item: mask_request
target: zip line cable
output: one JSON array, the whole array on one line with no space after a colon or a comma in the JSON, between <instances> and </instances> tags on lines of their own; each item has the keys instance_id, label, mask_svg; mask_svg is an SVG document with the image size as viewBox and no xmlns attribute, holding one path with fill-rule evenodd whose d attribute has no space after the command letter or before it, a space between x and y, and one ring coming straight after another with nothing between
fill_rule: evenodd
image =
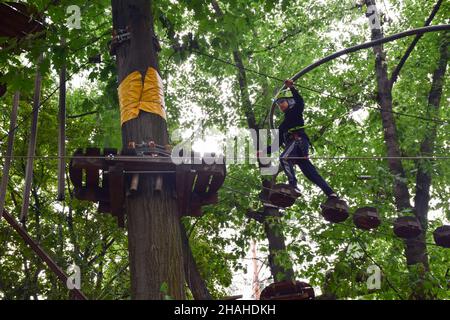
<instances>
[{"instance_id":1,"label":"zip line cable","mask_svg":"<svg viewBox=\"0 0 450 320\"><path fill-rule=\"evenodd\" d=\"M232 62L213 55L208 53L203 52L195 49L190 49L190 51L199 55L204 56L217 61L234 67L238 69L246 71L266 78L282 82L284 82L284 80L278 77L272 76L262 72L252 69L245 67L240 66ZM414 118L426 121L443 123L446 124L450 124L450 119L438 119L428 118L421 116L410 114L393 111L381 110L381 108L371 107L372 108L385 112L391 113L403 116L408 117ZM322 95L326 98L333 98L345 102L349 102L349 99L344 97L340 97L332 94L326 93L319 89L299 84L296 84L296 86ZM266 114L263 124L270 113L270 109ZM159 41L168 43L164 40L163 40Z\"/></svg>"},{"instance_id":2,"label":"zip line cable","mask_svg":"<svg viewBox=\"0 0 450 320\"><path fill-rule=\"evenodd\" d=\"M397 157L383 156L324 156L302 157L289 157L289 159L296 160L344 160L388 160L392 159L409 160L450 160L450 155L431 155L429 156L401 156ZM141 159L145 162L146 157L117 155L114 155L111 159L108 155L102 156L77 156L37 155L32 156L24 155L14 155L12 156L0 156L0 159L4 159L8 158L13 159L25 159L29 158L42 159L91 159L110 160L114 160L118 157L122 160L132 160ZM234 157L233 160L251 160L264 159L264 157ZM150 173L154 171L145 171L145 173ZM175 158L184 159L181 156ZM226 157L222 159L226 162ZM169 153L164 155L170 155Z\"/></svg>"}]
</instances>

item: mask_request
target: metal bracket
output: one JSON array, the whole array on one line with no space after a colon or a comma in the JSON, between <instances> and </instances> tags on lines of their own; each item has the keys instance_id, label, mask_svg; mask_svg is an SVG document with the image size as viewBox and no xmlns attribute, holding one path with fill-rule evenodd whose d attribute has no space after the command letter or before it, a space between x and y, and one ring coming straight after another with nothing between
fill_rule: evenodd
<instances>
[{"instance_id":1,"label":"metal bracket","mask_svg":"<svg viewBox=\"0 0 450 320\"><path fill-rule=\"evenodd\" d=\"M113 30L113 36L112 40L110 44L110 54L112 55L116 55L116 50L118 46L122 43L131 39L131 31L130 33L129 28L128 25L125 29L121 29Z\"/></svg>"}]
</instances>

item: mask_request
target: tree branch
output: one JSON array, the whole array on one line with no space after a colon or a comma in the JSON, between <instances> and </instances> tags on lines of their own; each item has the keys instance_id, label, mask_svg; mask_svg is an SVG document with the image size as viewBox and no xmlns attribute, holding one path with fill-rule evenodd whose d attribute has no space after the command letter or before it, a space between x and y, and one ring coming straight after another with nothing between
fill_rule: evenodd
<instances>
[{"instance_id":1,"label":"tree branch","mask_svg":"<svg viewBox=\"0 0 450 320\"><path fill-rule=\"evenodd\" d=\"M448 46L450 33L446 32L443 37L440 49L440 56L438 64L434 72L432 84L428 99L428 113L436 114L439 112L443 89L445 81L445 76L449 57ZM415 206L414 210L417 217L420 221L425 231L427 227L427 216L429 208L430 192L430 188L432 180L432 175L426 161L418 161L418 171L416 177L416 185ZM437 123L430 123L431 128L427 131L421 144L420 151L423 156L434 152L435 141L437 133Z\"/></svg>"},{"instance_id":2,"label":"tree branch","mask_svg":"<svg viewBox=\"0 0 450 320\"><path fill-rule=\"evenodd\" d=\"M71 115L67 116L68 119L72 119L84 117L90 115L99 113L99 111L97 110L93 111L92 111L76 115Z\"/></svg>"},{"instance_id":3,"label":"tree branch","mask_svg":"<svg viewBox=\"0 0 450 320\"><path fill-rule=\"evenodd\" d=\"M400 72L410 55L421 38L422 38L423 34L418 34L407 49L404 55L392 73L390 81L391 87L392 87L397 80ZM438 0L431 13L424 25L425 27L430 25L435 16L439 10L443 1L444 0Z\"/></svg>"}]
</instances>

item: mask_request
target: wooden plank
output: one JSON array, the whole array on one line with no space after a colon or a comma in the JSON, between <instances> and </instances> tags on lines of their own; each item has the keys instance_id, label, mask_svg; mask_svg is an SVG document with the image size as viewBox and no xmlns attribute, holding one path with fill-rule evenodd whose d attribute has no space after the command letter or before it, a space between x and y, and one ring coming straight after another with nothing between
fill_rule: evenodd
<instances>
[{"instance_id":1,"label":"wooden plank","mask_svg":"<svg viewBox=\"0 0 450 320\"><path fill-rule=\"evenodd\" d=\"M43 59L43 54L41 53L37 61L36 74L34 88L33 106L32 119L30 133L30 137L28 150L28 154L25 177L25 185L23 195L23 201L21 211L20 220L24 221L28 218L28 213L31 189L32 187L34 158L36 149L37 134L38 128L38 119L40 104L42 77L40 70L40 64Z\"/></svg>"},{"instance_id":2,"label":"wooden plank","mask_svg":"<svg viewBox=\"0 0 450 320\"><path fill-rule=\"evenodd\" d=\"M208 190L208 194L213 194L217 192L222 186L225 180L225 175L215 174L214 176L213 174Z\"/></svg>"},{"instance_id":3,"label":"wooden plank","mask_svg":"<svg viewBox=\"0 0 450 320\"><path fill-rule=\"evenodd\" d=\"M186 176L187 174L185 168L187 167L183 165L179 165L176 169L176 186L177 202L179 214L181 216L185 215L186 213L187 208L183 207L183 205L185 202L184 197L185 199L185 184Z\"/></svg>"},{"instance_id":4,"label":"wooden plank","mask_svg":"<svg viewBox=\"0 0 450 320\"><path fill-rule=\"evenodd\" d=\"M181 216L187 215L190 209L190 202L192 191L194 181L196 177L196 173L191 171L191 165L187 164L185 165L181 165L177 166L176 181L177 198L178 202L179 212Z\"/></svg>"},{"instance_id":5,"label":"wooden plank","mask_svg":"<svg viewBox=\"0 0 450 320\"><path fill-rule=\"evenodd\" d=\"M83 169L90 168L94 169L95 168L99 170L104 168L106 164L104 160L104 159L95 158L97 159L89 158L88 158L83 155L73 155L75 156L71 159L72 161L72 165L74 168L78 168Z\"/></svg>"},{"instance_id":6,"label":"wooden plank","mask_svg":"<svg viewBox=\"0 0 450 320\"><path fill-rule=\"evenodd\" d=\"M13 151L13 147L17 120L17 116L20 98L20 92L16 91L14 95L13 104L10 119L10 124L8 134L7 148L6 155L2 172L2 179L0 189L0 219L1 219L3 212L5 201L9 176L10 167L12 159Z\"/></svg>"},{"instance_id":7,"label":"wooden plank","mask_svg":"<svg viewBox=\"0 0 450 320\"><path fill-rule=\"evenodd\" d=\"M66 117L66 67L64 63L60 70L59 103L58 124L59 128L58 139L58 183L57 200L62 202L65 198L65 158L66 154L65 149L66 131L65 133ZM64 38L61 42L62 46L65 46L65 41Z\"/></svg>"},{"instance_id":8,"label":"wooden plank","mask_svg":"<svg viewBox=\"0 0 450 320\"><path fill-rule=\"evenodd\" d=\"M187 215L193 217L201 217L203 214L201 207L202 206L191 206L189 211Z\"/></svg>"},{"instance_id":9,"label":"wooden plank","mask_svg":"<svg viewBox=\"0 0 450 320\"><path fill-rule=\"evenodd\" d=\"M100 187L99 186L99 169L95 168L86 168L86 187L90 190L95 190ZM86 157L100 157L100 149L98 148L87 148L86 151Z\"/></svg>"},{"instance_id":10,"label":"wooden plank","mask_svg":"<svg viewBox=\"0 0 450 320\"><path fill-rule=\"evenodd\" d=\"M69 176L71 181L75 188L81 188L82 186L82 169L80 168L76 168L73 164L74 159L71 159L69 167ZM83 149L80 148L75 151L74 156L75 157L82 156L83 154Z\"/></svg>"},{"instance_id":11,"label":"wooden plank","mask_svg":"<svg viewBox=\"0 0 450 320\"><path fill-rule=\"evenodd\" d=\"M190 202L191 207L197 206L201 206L210 205L218 203L218 193L212 193L214 194L203 195L193 194L191 198L191 204Z\"/></svg>"},{"instance_id":12,"label":"wooden plank","mask_svg":"<svg viewBox=\"0 0 450 320\"><path fill-rule=\"evenodd\" d=\"M108 172L110 185L109 188L110 201L111 213L112 215L117 217L120 228L124 226L124 205L125 199L124 178L123 167L119 165L109 167Z\"/></svg>"},{"instance_id":13,"label":"wooden plank","mask_svg":"<svg viewBox=\"0 0 450 320\"><path fill-rule=\"evenodd\" d=\"M197 178L195 182L194 188L194 192L200 195L201 194L206 193L206 192L208 188L211 177L211 175L210 174L201 172L197 174Z\"/></svg>"}]
</instances>

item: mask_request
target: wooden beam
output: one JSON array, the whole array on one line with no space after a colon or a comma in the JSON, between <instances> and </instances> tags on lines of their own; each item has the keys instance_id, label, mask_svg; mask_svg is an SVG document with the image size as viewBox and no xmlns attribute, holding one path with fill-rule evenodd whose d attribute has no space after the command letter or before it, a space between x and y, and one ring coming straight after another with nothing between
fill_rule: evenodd
<instances>
[{"instance_id":1,"label":"wooden beam","mask_svg":"<svg viewBox=\"0 0 450 320\"><path fill-rule=\"evenodd\" d=\"M16 91L14 95L12 111L11 111L9 131L8 132L8 138L6 156L4 159L4 164L2 174L2 179L0 187L0 219L1 219L3 212L5 201L10 168L13 152L13 147L14 141L15 131L17 120L17 116L20 98L20 92Z\"/></svg>"}]
</instances>

